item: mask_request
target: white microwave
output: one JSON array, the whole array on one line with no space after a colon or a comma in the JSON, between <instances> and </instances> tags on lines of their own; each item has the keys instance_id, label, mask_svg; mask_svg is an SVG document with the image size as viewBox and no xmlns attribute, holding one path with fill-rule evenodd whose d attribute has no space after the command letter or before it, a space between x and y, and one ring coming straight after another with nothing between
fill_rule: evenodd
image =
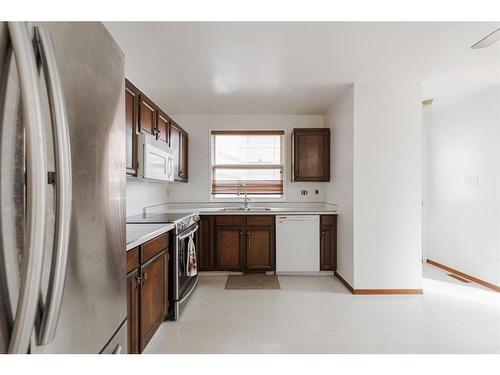
<instances>
[{"instance_id":1,"label":"white microwave","mask_svg":"<svg viewBox=\"0 0 500 375\"><path fill-rule=\"evenodd\" d=\"M174 154L172 149L166 144L157 140L154 136L140 134L142 135L138 135L138 146L139 168L138 173L141 178L150 179L165 181L174 181Z\"/></svg>"}]
</instances>

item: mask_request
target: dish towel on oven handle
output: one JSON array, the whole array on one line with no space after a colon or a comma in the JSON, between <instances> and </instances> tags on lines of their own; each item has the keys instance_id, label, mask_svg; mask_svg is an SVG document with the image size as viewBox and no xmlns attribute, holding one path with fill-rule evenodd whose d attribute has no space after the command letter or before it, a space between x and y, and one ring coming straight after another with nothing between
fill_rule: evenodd
<instances>
[{"instance_id":1,"label":"dish towel on oven handle","mask_svg":"<svg viewBox=\"0 0 500 375\"><path fill-rule=\"evenodd\" d=\"M189 277L196 276L197 274L197 270L196 251L195 246L193 238L193 234L189 236L188 245L187 257L186 268L186 275Z\"/></svg>"}]
</instances>

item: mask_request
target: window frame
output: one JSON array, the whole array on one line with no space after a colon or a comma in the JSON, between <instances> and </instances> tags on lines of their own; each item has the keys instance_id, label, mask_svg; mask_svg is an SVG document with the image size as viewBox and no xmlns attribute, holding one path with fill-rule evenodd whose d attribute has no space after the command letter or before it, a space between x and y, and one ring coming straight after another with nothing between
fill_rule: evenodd
<instances>
[{"instance_id":1,"label":"window frame","mask_svg":"<svg viewBox=\"0 0 500 375\"><path fill-rule=\"evenodd\" d=\"M281 136L281 141L280 146L281 150L281 171L283 187L283 191L281 195L255 196L249 195L249 200L255 202L281 202L286 200L286 185L287 177L286 138L287 132L283 129L274 130L258 129L208 129L209 147L208 170L209 175L208 184L208 189L209 201L218 202L238 202L243 200L244 196L226 197L215 197L212 193L212 188L214 173L214 169L218 166L213 164L215 155L215 139L214 135L233 134L246 134L250 135L258 133L262 134L267 133ZM271 169L275 169L276 165L256 165L255 168Z\"/></svg>"}]
</instances>

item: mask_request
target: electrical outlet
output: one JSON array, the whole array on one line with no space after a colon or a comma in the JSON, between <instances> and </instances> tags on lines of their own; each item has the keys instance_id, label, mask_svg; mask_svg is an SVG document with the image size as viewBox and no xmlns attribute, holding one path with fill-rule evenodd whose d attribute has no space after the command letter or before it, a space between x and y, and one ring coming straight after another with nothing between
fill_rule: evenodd
<instances>
[{"instance_id":1,"label":"electrical outlet","mask_svg":"<svg viewBox=\"0 0 500 375\"><path fill-rule=\"evenodd\" d=\"M301 190L301 195L305 196L308 195L308 190Z\"/></svg>"}]
</instances>

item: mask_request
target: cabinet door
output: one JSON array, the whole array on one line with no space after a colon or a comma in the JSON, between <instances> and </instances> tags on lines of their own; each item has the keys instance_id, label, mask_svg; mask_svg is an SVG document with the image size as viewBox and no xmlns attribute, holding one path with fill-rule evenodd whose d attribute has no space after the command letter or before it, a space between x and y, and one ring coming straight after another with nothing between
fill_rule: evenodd
<instances>
[{"instance_id":1,"label":"cabinet door","mask_svg":"<svg viewBox=\"0 0 500 375\"><path fill-rule=\"evenodd\" d=\"M127 316L128 344L128 353L133 354L140 353L139 340L140 342L140 322L139 317L140 295L140 274L138 269L127 274L127 291L128 295L127 300L127 305L128 309Z\"/></svg>"},{"instance_id":2,"label":"cabinet door","mask_svg":"<svg viewBox=\"0 0 500 375\"><path fill-rule=\"evenodd\" d=\"M197 242L196 246L198 259L198 269L201 271L214 271L213 246L214 218L213 216L200 216L200 227L197 232Z\"/></svg>"},{"instance_id":3,"label":"cabinet door","mask_svg":"<svg viewBox=\"0 0 500 375\"><path fill-rule=\"evenodd\" d=\"M188 180L188 148L189 150L188 143L188 135L186 132L182 131L181 133L181 137L179 157L179 180L182 182L187 182Z\"/></svg>"},{"instance_id":4,"label":"cabinet door","mask_svg":"<svg viewBox=\"0 0 500 375\"><path fill-rule=\"evenodd\" d=\"M137 176L138 163L137 156L137 135L136 137L138 122L138 90L126 79L125 103L126 111L126 170L128 175Z\"/></svg>"},{"instance_id":5,"label":"cabinet door","mask_svg":"<svg viewBox=\"0 0 500 375\"><path fill-rule=\"evenodd\" d=\"M275 259L274 232L274 226L247 226L246 233L246 271L270 271L274 270Z\"/></svg>"},{"instance_id":6,"label":"cabinet door","mask_svg":"<svg viewBox=\"0 0 500 375\"><path fill-rule=\"evenodd\" d=\"M320 230L320 270L325 271L336 271L336 226L331 226L321 225Z\"/></svg>"},{"instance_id":7,"label":"cabinet door","mask_svg":"<svg viewBox=\"0 0 500 375\"><path fill-rule=\"evenodd\" d=\"M180 164L181 130L179 126L173 122L171 122L170 139L170 145L173 150L174 156L174 181L181 181L181 177L179 175L180 168Z\"/></svg>"},{"instance_id":8,"label":"cabinet door","mask_svg":"<svg viewBox=\"0 0 500 375\"><path fill-rule=\"evenodd\" d=\"M166 143L169 144L170 140L170 122L168 116L167 116L161 112L158 112L157 125L157 139Z\"/></svg>"},{"instance_id":9,"label":"cabinet door","mask_svg":"<svg viewBox=\"0 0 500 375\"><path fill-rule=\"evenodd\" d=\"M141 337L141 353L153 336L157 329L166 317L168 308L168 300L167 295L168 291L167 258L167 252L164 251L141 267L141 291L140 295Z\"/></svg>"},{"instance_id":10,"label":"cabinet door","mask_svg":"<svg viewBox=\"0 0 500 375\"><path fill-rule=\"evenodd\" d=\"M143 95L140 95L139 102L139 132L144 133L142 134L146 133L156 135L156 109L154 103L149 100L148 98Z\"/></svg>"},{"instance_id":11,"label":"cabinet door","mask_svg":"<svg viewBox=\"0 0 500 375\"><path fill-rule=\"evenodd\" d=\"M243 239L244 231L244 226L216 226L216 269L224 271L242 271L244 262L244 243Z\"/></svg>"},{"instance_id":12,"label":"cabinet door","mask_svg":"<svg viewBox=\"0 0 500 375\"><path fill-rule=\"evenodd\" d=\"M330 134L329 129L294 129L293 134L293 168L292 175L293 181L330 181Z\"/></svg>"}]
</instances>

